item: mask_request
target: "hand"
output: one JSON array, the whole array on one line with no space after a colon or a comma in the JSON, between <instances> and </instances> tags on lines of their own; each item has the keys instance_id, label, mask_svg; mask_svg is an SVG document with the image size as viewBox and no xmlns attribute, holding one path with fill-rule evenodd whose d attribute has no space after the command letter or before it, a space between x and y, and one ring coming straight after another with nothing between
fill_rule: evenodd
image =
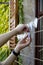
<instances>
[{"instance_id":1,"label":"hand","mask_svg":"<svg viewBox=\"0 0 43 65\"><path fill-rule=\"evenodd\" d=\"M17 45L14 50L18 53L18 52L29 45L30 45L31 41L31 38L28 38L28 34L26 37L19 41Z\"/></svg>"},{"instance_id":2,"label":"hand","mask_svg":"<svg viewBox=\"0 0 43 65\"><path fill-rule=\"evenodd\" d=\"M19 24L16 28L16 29L18 33L27 32L29 31L29 29L26 24Z\"/></svg>"}]
</instances>

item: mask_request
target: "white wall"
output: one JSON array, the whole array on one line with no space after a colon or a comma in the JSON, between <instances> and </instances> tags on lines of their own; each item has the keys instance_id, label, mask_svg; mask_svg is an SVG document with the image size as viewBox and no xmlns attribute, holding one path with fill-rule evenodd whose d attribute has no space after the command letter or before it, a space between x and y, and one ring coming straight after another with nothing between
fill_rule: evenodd
<instances>
[{"instance_id":1,"label":"white wall","mask_svg":"<svg viewBox=\"0 0 43 65\"><path fill-rule=\"evenodd\" d=\"M27 24L35 18L35 0L24 0L23 4L24 6L24 16L25 20L24 23ZM35 48L30 46L36 45L35 44L35 35L33 34L34 30L34 28L32 28L32 32L33 30L32 35L31 33L32 38L32 42L31 45L26 48L23 50L22 49L22 54L28 55L30 57L24 57L23 55L22 59L23 57L23 65L34 65L34 59L31 58L35 56Z\"/></svg>"},{"instance_id":2,"label":"white wall","mask_svg":"<svg viewBox=\"0 0 43 65\"><path fill-rule=\"evenodd\" d=\"M34 19L35 17L35 0L24 0L23 5L24 3L24 13L25 23L27 23Z\"/></svg>"}]
</instances>

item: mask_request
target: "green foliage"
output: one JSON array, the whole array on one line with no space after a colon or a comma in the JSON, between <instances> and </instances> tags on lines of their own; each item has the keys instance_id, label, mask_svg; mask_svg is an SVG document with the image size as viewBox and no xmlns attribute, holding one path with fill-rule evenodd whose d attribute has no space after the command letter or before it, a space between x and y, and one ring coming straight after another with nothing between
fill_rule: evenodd
<instances>
[{"instance_id":1,"label":"green foliage","mask_svg":"<svg viewBox=\"0 0 43 65\"><path fill-rule=\"evenodd\" d=\"M19 23L23 23L24 21L24 16L23 9L23 5L22 4L23 0L18 0L18 4L19 12Z\"/></svg>"},{"instance_id":2,"label":"green foliage","mask_svg":"<svg viewBox=\"0 0 43 65\"><path fill-rule=\"evenodd\" d=\"M8 31L9 23L9 5L5 4L7 5L3 4L0 4L0 34L4 33Z\"/></svg>"},{"instance_id":3,"label":"green foliage","mask_svg":"<svg viewBox=\"0 0 43 65\"><path fill-rule=\"evenodd\" d=\"M5 4L0 4L0 34L5 33L9 31L9 5ZM0 61L2 61L6 59L10 53L10 51L7 45L4 45L4 46L0 48ZM7 0L0 0L0 2L9 1Z\"/></svg>"},{"instance_id":4,"label":"green foliage","mask_svg":"<svg viewBox=\"0 0 43 65\"><path fill-rule=\"evenodd\" d=\"M8 2L10 0L0 0L0 2Z\"/></svg>"},{"instance_id":5,"label":"green foliage","mask_svg":"<svg viewBox=\"0 0 43 65\"><path fill-rule=\"evenodd\" d=\"M0 61L3 61L4 60L9 56L10 52L10 51L7 45L4 45L4 46L0 48Z\"/></svg>"},{"instance_id":6,"label":"green foliage","mask_svg":"<svg viewBox=\"0 0 43 65\"><path fill-rule=\"evenodd\" d=\"M22 57L20 56L18 56L18 62L21 63L17 65L22 65Z\"/></svg>"}]
</instances>

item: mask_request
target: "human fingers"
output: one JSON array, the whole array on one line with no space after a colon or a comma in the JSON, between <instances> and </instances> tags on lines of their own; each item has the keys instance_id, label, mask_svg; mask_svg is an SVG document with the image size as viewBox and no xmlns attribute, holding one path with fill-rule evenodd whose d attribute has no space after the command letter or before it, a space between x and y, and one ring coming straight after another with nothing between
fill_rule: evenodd
<instances>
[{"instance_id":1,"label":"human fingers","mask_svg":"<svg viewBox=\"0 0 43 65\"><path fill-rule=\"evenodd\" d=\"M27 32L29 32L29 28L25 23L24 25L24 29L23 30Z\"/></svg>"}]
</instances>

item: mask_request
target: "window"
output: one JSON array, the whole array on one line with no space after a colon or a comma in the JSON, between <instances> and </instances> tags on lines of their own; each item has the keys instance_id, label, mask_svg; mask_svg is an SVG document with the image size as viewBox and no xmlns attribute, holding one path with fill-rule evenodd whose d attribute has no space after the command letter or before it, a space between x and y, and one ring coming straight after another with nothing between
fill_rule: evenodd
<instances>
[{"instance_id":1,"label":"window","mask_svg":"<svg viewBox=\"0 0 43 65\"><path fill-rule=\"evenodd\" d=\"M43 0L36 0L36 17L38 17L38 18L42 16L43 16ZM36 45L40 45L43 46L43 32L39 32L41 33L36 33L36 42L35 40L36 44ZM35 51L36 56L35 54L36 58L42 59L43 61L43 48L41 47L36 47L36 53ZM43 30L43 18L41 18L38 22L38 26L36 30L37 31ZM34 64L39 65L37 64L42 65L43 65L43 62L35 60L37 61L35 61L36 63Z\"/></svg>"},{"instance_id":2,"label":"window","mask_svg":"<svg viewBox=\"0 0 43 65\"><path fill-rule=\"evenodd\" d=\"M18 22L18 0L10 0L10 30L12 30L17 26ZM14 35L10 40L10 49L13 50L17 42L17 39Z\"/></svg>"}]
</instances>

